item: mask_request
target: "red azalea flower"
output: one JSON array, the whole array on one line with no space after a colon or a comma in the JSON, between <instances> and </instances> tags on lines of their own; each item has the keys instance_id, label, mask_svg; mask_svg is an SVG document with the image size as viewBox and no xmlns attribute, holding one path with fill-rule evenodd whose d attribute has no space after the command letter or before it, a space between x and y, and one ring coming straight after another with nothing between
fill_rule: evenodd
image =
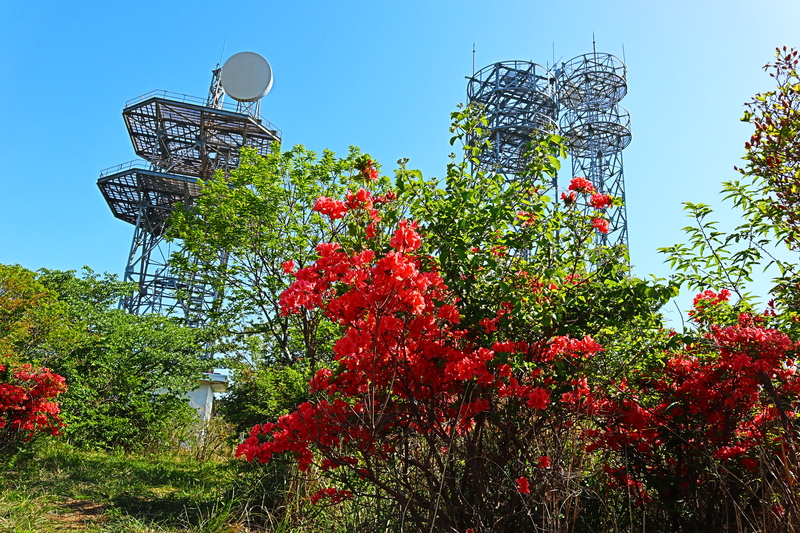
<instances>
[{"instance_id":1,"label":"red azalea flower","mask_svg":"<svg viewBox=\"0 0 800 533\"><path fill-rule=\"evenodd\" d=\"M551 459L547 456L540 456L538 460L538 467L543 469L550 468L551 466Z\"/></svg>"},{"instance_id":2,"label":"red azalea flower","mask_svg":"<svg viewBox=\"0 0 800 533\"><path fill-rule=\"evenodd\" d=\"M324 215L328 215L332 219L338 219L343 218L348 209L347 205L343 202L322 196L317 199L313 207L313 210L319 212Z\"/></svg>"},{"instance_id":3,"label":"red azalea flower","mask_svg":"<svg viewBox=\"0 0 800 533\"><path fill-rule=\"evenodd\" d=\"M358 163L356 168L360 171L361 176L365 179L370 181L374 181L378 179L378 174L377 170L373 166L373 160L368 159L359 163Z\"/></svg>"},{"instance_id":4,"label":"red azalea flower","mask_svg":"<svg viewBox=\"0 0 800 533\"><path fill-rule=\"evenodd\" d=\"M564 202L566 205L570 205L574 204L577 200L577 195L574 191L570 191L569 194L562 192L561 197Z\"/></svg>"},{"instance_id":5,"label":"red azalea flower","mask_svg":"<svg viewBox=\"0 0 800 533\"><path fill-rule=\"evenodd\" d=\"M591 195L590 204L594 209L602 209L612 205L612 200L611 196L604 194L596 193Z\"/></svg>"},{"instance_id":6,"label":"red azalea flower","mask_svg":"<svg viewBox=\"0 0 800 533\"><path fill-rule=\"evenodd\" d=\"M549 392L539 387L535 387L528 395L528 399L526 403L527 407L541 410L547 408L547 403L549 399Z\"/></svg>"},{"instance_id":7,"label":"red azalea flower","mask_svg":"<svg viewBox=\"0 0 800 533\"><path fill-rule=\"evenodd\" d=\"M521 477L516 480L517 485L517 489L519 493L527 494L530 493L530 489L528 479L525 477Z\"/></svg>"},{"instance_id":8,"label":"red azalea flower","mask_svg":"<svg viewBox=\"0 0 800 533\"><path fill-rule=\"evenodd\" d=\"M595 191L595 187L593 185L590 181L582 177L576 177L571 180L568 190L573 191L584 193L591 193Z\"/></svg>"},{"instance_id":9,"label":"red azalea flower","mask_svg":"<svg viewBox=\"0 0 800 533\"><path fill-rule=\"evenodd\" d=\"M417 250L421 243L419 236L416 231L417 225L416 221L410 223L406 220L401 220L398 227L389 245L401 252Z\"/></svg>"},{"instance_id":10,"label":"red azalea flower","mask_svg":"<svg viewBox=\"0 0 800 533\"><path fill-rule=\"evenodd\" d=\"M376 233L375 221L373 221L366 227L365 231L366 237L367 239L371 239L375 237Z\"/></svg>"},{"instance_id":11,"label":"red azalea flower","mask_svg":"<svg viewBox=\"0 0 800 533\"><path fill-rule=\"evenodd\" d=\"M593 218L591 222L594 228L601 233L605 234L609 233L609 225L607 220L600 218Z\"/></svg>"},{"instance_id":12,"label":"red azalea flower","mask_svg":"<svg viewBox=\"0 0 800 533\"><path fill-rule=\"evenodd\" d=\"M295 268L295 264L293 260L288 260L282 264L282 268L284 273L288 274L292 274L294 272Z\"/></svg>"},{"instance_id":13,"label":"red azalea flower","mask_svg":"<svg viewBox=\"0 0 800 533\"><path fill-rule=\"evenodd\" d=\"M378 179L378 173L376 169L372 167L370 167L362 171L362 175L363 175L365 179L367 179L371 181L374 181Z\"/></svg>"}]
</instances>

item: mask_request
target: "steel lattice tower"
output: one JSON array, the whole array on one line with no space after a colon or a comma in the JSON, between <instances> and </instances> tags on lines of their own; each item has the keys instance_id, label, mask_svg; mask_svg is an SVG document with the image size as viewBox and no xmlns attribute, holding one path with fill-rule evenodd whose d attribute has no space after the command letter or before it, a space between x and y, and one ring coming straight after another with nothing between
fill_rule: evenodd
<instances>
[{"instance_id":1,"label":"steel lattice tower","mask_svg":"<svg viewBox=\"0 0 800 533\"><path fill-rule=\"evenodd\" d=\"M559 123L567 142L572 161L572 175L584 177L592 182L598 192L622 198L623 205L608 207L609 234L598 233L598 241L605 245L628 244L627 218L626 213L622 151L631 141L629 112L618 103L627 93L624 63L613 55L595 52L577 57L562 65L559 80L559 101L564 109Z\"/></svg>"},{"instance_id":2,"label":"steel lattice tower","mask_svg":"<svg viewBox=\"0 0 800 533\"><path fill-rule=\"evenodd\" d=\"M490 65L475 73L468 83L467 94L470 103L481 105L488 120L490 135L491 149L481 155L481 170L511 175L519 175L525 170L526 162L524 157L527 147L536 131L555 131L557 127L558 110L555 75L540 65L527 61L505 61Z\"/></svg>"},{"instance_id":3,"label":"steel lattice tower","mask_svg":"<svg viewBox=\"0 0 800 533\"><path fill-rule=\"evenodd\" d=\"M480 170L491 170L511 176L519 176L525 169L524 151L536 131L560 132L564 135L572 162L572 175L588 178L598 191L622 198L623 205L608 208L609 234L598 234L598 241L605 245L628 244L628 238L623 167L621 151L631 142L629 113L618 103L627 93L625 64L615 56L594 52L570 60L554 71L528 61L511 61L499 62L485 67L469 78L467 93L469 103L481 105L488 119L492 148L481 156Z\"/></svg>"},{"instance_id":4,"label":"steel lattice tower","mask_svg":"<svg viewBox=\"0 0 800 533\"><path fill-rule=\"evenodd\" d=\"M134 314L157 313L182 317L197 325L196 318L209 309L217 296L211 288L198 280L179 278L170 271L169 258L177 245L165 239L169 216L178 203L191 207L200 192L197 179L211 179L217 171L228 172L238 166L240 148L253 147L260 156L268 154L274 142L280 142L281 132L260 116L258 102L239 102L235 105L225 104L218 67L214 72L210 94L206 100L160 91L151 92L128 102L122 113L136 154L142 159L102 171L98 185L114 216L135 226L124 279L135 283L139 290L121 302L121 306Z\"/></svg>"}]
</instances>

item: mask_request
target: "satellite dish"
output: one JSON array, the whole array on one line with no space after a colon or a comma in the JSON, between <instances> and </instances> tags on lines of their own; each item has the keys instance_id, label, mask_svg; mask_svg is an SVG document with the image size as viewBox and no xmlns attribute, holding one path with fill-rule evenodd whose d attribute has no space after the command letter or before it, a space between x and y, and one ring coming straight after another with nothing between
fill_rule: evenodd
<instances>
[{"instance_id":1,"label":"satellite dish","mask_svg":"<svg viewBox=\"0 0 800 533\"><path fill-rule=\"evenodd\" d=\"M222 68L220 76L221 84L225 92L234 99L241 102L252 102L258 100L268 93L273 83L272 69L268 61L259 54L252 52L241 52L229 57Z\"/></svg>"}]
</instances>

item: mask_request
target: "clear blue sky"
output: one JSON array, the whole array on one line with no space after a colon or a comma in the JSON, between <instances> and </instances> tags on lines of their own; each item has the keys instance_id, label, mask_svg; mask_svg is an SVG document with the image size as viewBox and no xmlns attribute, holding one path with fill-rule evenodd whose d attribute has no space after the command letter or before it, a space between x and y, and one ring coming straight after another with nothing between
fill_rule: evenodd
<instances>
[{"instance_id":1,"label":"clear blue sky","mask_svg":"<svg viewBox=\"0 0 800 533\"><path fill-rule=\"evenodd\" d=\"M472 73L472 43L477 45L477 68L500 60L523 59L545 64L590 52L594 33L598 50L626 57L629 91L622 103L631 113L633 140L624 155L632 259L637 275L669 273L655 248L683 241L682 201L715 203L721 180L732 178L751 129L740 121L742 104L756 92L771 89L771 80L760 68L772 58L775 46L800 44L800 4L797 0L549 1L422 1L384 2L162 1L114 2L0 0L0 157L3 163L0 192L0 263L18 263L28 268L78 269L85 264L98 271L122 273L134 227L113 218L95 184L100 170L135 158L120 112L127 100L156 89L205 97L216 63L239 51L255 51L270 59L276 77L273 89L262 102L262 115L284 131L284 146L300 143L318 151L326 147L341 152L356 144L379 160L390 174L398 158L406 157L427 175L441 175L449 153L449 113L465 98L466 76Z\"/></svg>"}]
</instances>

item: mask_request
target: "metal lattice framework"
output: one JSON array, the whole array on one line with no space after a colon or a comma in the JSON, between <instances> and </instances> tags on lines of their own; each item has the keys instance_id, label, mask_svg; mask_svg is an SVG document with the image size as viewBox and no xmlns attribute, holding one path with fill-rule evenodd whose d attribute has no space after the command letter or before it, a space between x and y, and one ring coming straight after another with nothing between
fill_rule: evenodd
<instances>
[{"instance_id":1,"label":"metal lattice framework","mask_svg":"<svg viewBox=\"0 0 800 533\"><path fill-rule=\"evenodd\" d=\"M492 64L475 73L469 80L467 94L470 103L481 105L488 119L492 148L481 156L480 168L518 177L525 169L526 163L524 155L528 143L537 131L560 131L565 136L572 163L572 174L590 179L598 191L622 198L623 205L608 208L609 234L598 234L598 241L604 244L628 244L628 238L623 168L621 151L631 142L629 113L618 103L627 93L624 62L612 55L595 52L577 57L565 63L555 72L529 61L508 61Z\"/></svg>"},{"instance_id":2,"label":"metal lattice framework","mask_svg":"<svg viewBox=\"0 0 800 533\"><path fill-rule=\"evenodd\" d=\"M555 75L540 65L527 61L504 61L487 66L476 73L469 81L467 92L470 103L481 105L489 123L491 150L483 153L480 158L482 170L514 175L524 172L526 165L525 153L535 131L555 131L557 127L558 106L556 99Z\"/></svg>"},{"instance_id":3,"label":"metal lattice framework","mask_svg":"<svg viewBox=\"0 0 800 533\"><path fill-rule=\"evenodd\" d=\"M179 315L191 320L209 309L217 295L210 287L192 279L179 279L170 272L169 257L178 245L165 240L169 216L178 203L191 206L200 193L197 178L210 179L218 169L226 173L238 166L240 148L253 147L260 156L268 154L274 142L280 142L281 132L256 114L242 113L210 94L208 102L188 96L155 91L128 102L122 112L136 153L146 161L128 163L102 171L98 185L114 216L135 226L131 248L123 279L136 283L138 291L120 304L133 314L155 313Z\"/></svg>"},{"instance_id":4,"label":"metal lattice framework","mask_svg":"<svg viewBox=\"0 0 800 533\"><path fill-rule=\"evenodd\" d=\"M629 113L618 103L627 94L626 71L624 63L613 55L594 52L573 59L563 64L559 78L559 100L564 109L560 122L561 130L567 141L572 161L572 176L581 176L591 181L599 192L619 197L623 200L623 205L608 207L609 234L598 234L598 240L603 244L617 244L628 245L628 237L623 167L621 151L631 142Z\"/></svg>"},{"instance_id":5,"label":"metal lattice framework","mask_svg":"<svg viewBox=\"0 0 800 533\"><path fill-rule=\"evenodd\" d=\"M136 154L149 162L156 170L199 177L210 177L216 169L228 171L238 166L240 149L244 146L252 147L261 155L268 154L272 143L280 140L280 132L266 121L243 113L207 107L193 102L189 97L156 91L128 102L123 114Z\"/></svg>"},{"instance_id":6,"label":"metal lattice framework","mask_svg":"<svg viewBox=\"0 0 800 533\"><path fill-rule=\"evenodd\" d=\"M163 173L137 168L135 161L102 171L98 184L114 216L135 226L130 252L125 272L125 280L137 282L138 291L124 300L121 305L131 312L139 314L153 313L194 317L210 308L217 294L208 287L191 279L178 279L169 272L169 257L173 250L171 244L164 239L168 219L178 202L190 206L199 194L199 186L196 178Z\"/></svg>"}]
</instances>

